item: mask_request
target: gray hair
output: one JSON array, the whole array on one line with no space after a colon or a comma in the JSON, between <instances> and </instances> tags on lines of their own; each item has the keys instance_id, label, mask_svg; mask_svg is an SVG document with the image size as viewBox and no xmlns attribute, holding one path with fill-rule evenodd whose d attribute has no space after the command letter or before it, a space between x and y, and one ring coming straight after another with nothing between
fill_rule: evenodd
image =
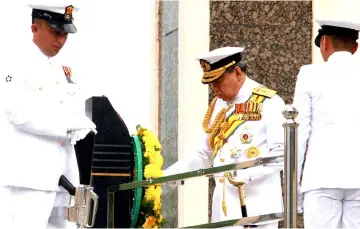
<instances>
[{"instance_id":1,"label":"gray hair","mask_svg":"<svg viewBox=\"0 0 360 229\"><path fill-rule=\"evenodd\" d=\"M230 73L233 72L236 66L239 66L242 72L246 73L247 67L247 65L245 63L239 62L236 64L231 66L226 69L226 73Z\"/></svg>"}]
</instances>

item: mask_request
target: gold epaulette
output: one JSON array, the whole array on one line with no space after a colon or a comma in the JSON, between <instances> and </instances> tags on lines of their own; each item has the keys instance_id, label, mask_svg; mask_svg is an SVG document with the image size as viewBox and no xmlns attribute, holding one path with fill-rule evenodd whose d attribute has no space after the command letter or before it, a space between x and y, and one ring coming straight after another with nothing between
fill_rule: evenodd
<instances>
[{"instance_id":1,"label":"gold epaulette","mask_svg":"<svg viewBox=\"0 0 360 229\"><path fill-rule=\"evenodd\" d=\"M254 88L252 92L254 94L260 95L268 98L272 98L277 92L277 91L267 88L263 86L259 86L255 88Z\"/></svg>"}]
</instances>

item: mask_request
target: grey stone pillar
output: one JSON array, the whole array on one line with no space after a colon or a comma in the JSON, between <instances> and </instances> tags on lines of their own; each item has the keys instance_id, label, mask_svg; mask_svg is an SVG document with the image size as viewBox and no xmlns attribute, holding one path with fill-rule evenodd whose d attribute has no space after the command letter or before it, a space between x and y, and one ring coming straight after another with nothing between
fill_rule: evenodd
<instances>
[{"instance_id":1,"label":"grey stone pillar","mask_svg":"<svg viewBox=\"0 0 360 229\"><path fill-rule=\"evenodd\" d=\"M160 27L161 29L160 44L161 55L160 60L160 114L160 132L159 136L163 147L162 153L163 151L164 163L163 168L167 168L178 160L178 87L178 29L179 7L178 1L161 1L159 6L160 16ZM168 220L168 224L163 226L167 228L174 228L178 227L178 195L177 188L172 188L163 186L162 202L163 216Z\"/></svg>"}]
</instances>

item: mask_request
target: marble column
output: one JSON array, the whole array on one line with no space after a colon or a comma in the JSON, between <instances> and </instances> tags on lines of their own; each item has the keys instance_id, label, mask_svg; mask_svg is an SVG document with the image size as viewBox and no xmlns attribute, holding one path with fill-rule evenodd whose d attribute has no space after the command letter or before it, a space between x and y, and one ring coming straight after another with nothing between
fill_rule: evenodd
<instances>
[{"instance_id":1,"label":"marble column","mask_svg":"<svg viewBox=\"0 0 360 229\"><path fill-rule=\"evenodd\" d=\"M161 29L160 44L161 53L160 62L161 69L160 82L160 132L159 136L163 149L162 149L164 160L163 168L167 168L178 160L178 78L178 16L179 10L178 1L160 1L160 25ZM163 191L162 197L163 205L162 203L163 216L168 220L168 224L164 225L167 228L176 228L178 225L178 193L177 188L172 188L164 186L162 189Z\"/></svg>"}]
</instances>

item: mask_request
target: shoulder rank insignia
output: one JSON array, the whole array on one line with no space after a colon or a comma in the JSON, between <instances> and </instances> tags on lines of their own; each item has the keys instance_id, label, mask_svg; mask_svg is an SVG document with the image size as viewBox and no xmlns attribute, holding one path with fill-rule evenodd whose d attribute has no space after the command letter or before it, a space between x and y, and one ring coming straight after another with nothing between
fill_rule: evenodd
<instances>
[{"instance_id":1,"label":"shoulder rank insignia","mask_svg":"<svg viewBox=\"0 0 360 229\"><path fill-rule=\"evenodd\" d=\"M72 79L71 78L72 75L71 68L66 66L62 66L64 73L68 82L69 83L73 83Z\"/></svg>"},{"instance_id":2,"label":"shoulder rank insignia","mask_svg":"<svg viewBox=\"0 0 360 229\"><path fill-rule=\"evenodd\" d=\"M253 121L257 121L261 120L261 117L262 103L260 103L251 101L249 102L242 103L238 104L235 104L235 109L236 117L238 120Z\"/></svg>"},{"instance_id":3,"label":"shoulder rank insignia","mask_svg":"<svg viewBox=\"0 0 360 229\"><path fill-rule=\"evenodd\" d=\"M267 88L263 86L259 86L259 87L254 88L252 92L252 93L263 96L268 98L272 98L277 92L277 91Z\"/></svg>"}]
</instances>

